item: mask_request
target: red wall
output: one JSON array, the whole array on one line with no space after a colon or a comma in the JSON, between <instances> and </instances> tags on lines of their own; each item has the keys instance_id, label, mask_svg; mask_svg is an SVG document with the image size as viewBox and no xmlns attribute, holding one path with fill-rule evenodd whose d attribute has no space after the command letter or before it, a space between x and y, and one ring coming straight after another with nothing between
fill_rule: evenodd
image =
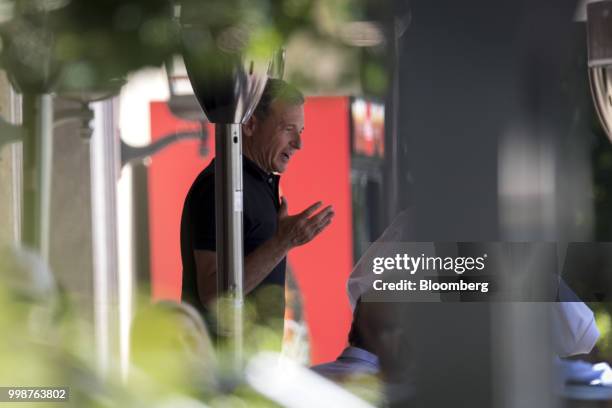
<instances>
[{"instance_id":1,"label":"red wall","mask_svg":"<svg viewBox=\"0 0 612 408\"><path fill-rule=\"evenodd\" d=\"M154 299L180 299L181 285L180 225L181 213L184 199L195 177L210 161L214 155L214 129L209 125L209 155L203 158L198 154L200 142L196 140L185 140L171 145L154 156L148 170L149 192L151 275L152 295ZM180 120L173 116L165 102L154 102L150 104L151 120L151 141L157 140L168 134L181 131L198 129L200 124Z\"/></svg>"},{"instance_id":2,"label":"red wall","mask_svg":"<svg viewBox=\"0 0 612 408\"><path fill-rule=\"evenodd\" d=\"M293 158L281 181L281 188L289 203L289 213L293 214L320 200L335 207L336 216L331 226L312 242L289 252L289 259L302 293L307 321L311 335L312 364L335 359L345 345L350 321L350 311L346 294L346 282L352 266L352 247L348 97L330 98L308 98L305 107L306 126L303 136L303 148ZM180 222L183 200L195 176L207 165L214 154L214 130L209 126L209 155L203 158L198 155L199 141L185 141L172 145L156 155L149 167L149 188L152 295L154 299L179 299L181 287ZM198 128L197 124L176 119L169 111L165 102L153 102L151 106L151 139L155 140L171 132Z\"/></svg>"},{"instance_id":3,"label":"red wall","mask_svg":"<svg viewBox=\"0 0 612 408\"><path fill-rule=\"evenodd\" d=\"M289 255L289 261L295 271L297 280L303 295L306 316L312 339L311 347L313 364L335 359L345 345L350 322L350 309L346 292L346 282L352 266L352 242L348 102L348 98L308 98L305 107L305 129L302 139L303 147L293 158L281 180L281 187L288 200L289 214L299 212L320 199L325 205L332 204L336 214L332 223L322 234L310 243L292 250Z\"/></svg>"}]
</instances>

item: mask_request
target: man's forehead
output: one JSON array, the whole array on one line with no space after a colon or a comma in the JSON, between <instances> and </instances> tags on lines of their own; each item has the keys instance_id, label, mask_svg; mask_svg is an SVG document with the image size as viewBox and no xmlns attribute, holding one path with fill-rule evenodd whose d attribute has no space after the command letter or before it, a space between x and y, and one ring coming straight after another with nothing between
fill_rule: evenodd
<instances>
[{"instance_id":1,"label":"man's forehead","mask_svg":"<svg viewBox=\"0 0 612 408\"><path fill-rule=\"evenodd\" d=\"M276 117L284 122L289 124L293 124L303 126L304 120L304 109L303 104L291 104L278 100L272 102L271 109L274 113Z\"/></svg>"}]
</instances>

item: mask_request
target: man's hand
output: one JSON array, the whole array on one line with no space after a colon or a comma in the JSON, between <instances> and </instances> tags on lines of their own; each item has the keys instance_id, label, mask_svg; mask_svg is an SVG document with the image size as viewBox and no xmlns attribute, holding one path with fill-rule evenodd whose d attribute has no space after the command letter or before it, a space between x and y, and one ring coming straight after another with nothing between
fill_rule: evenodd
<instances>
[{"instance_id":1,"label":"man's hand","mask_svg":"<svg viewBox=\"0 0 612 408\"><path fill-rule=\"evenodd\" d=\"M287 200L283 197L279 211L278 218L278 227L276 235L277 240L287 250L308 243L326 228L331 222L335 214L331 205L314 214L316 210L321 207L322 203L318 202L312 205L300 213L289 217L287 210Z\"/></svg>"}]
</instances>

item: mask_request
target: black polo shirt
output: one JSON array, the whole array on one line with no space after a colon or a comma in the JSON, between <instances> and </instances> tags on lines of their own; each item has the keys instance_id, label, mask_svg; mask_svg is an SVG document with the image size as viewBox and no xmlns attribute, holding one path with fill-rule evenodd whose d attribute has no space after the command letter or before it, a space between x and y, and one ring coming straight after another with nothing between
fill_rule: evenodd
<instances>
[{"instance_id":1,"label":"black polo shirt","mask_svg":"<svg viewBox=\"0 0 612 408\"><path fill-rule=\"evenodd\" d=\"M215 212L215 165L213 160L196 178L186 197L181 218L181 253L183 266L182 289L181 299L190 303L207 316L199 300L195 262L193 250L207 250L216 251ZM267 173L243 155L243 215L244 253L246 257L276 233L278 210L280 206L279 195L279 176ZM255 305L256 323L282 327L285 300L284 295L286 259L284 257L255 290L246 296L246 302Z\"/></svg>"}]
</instances>

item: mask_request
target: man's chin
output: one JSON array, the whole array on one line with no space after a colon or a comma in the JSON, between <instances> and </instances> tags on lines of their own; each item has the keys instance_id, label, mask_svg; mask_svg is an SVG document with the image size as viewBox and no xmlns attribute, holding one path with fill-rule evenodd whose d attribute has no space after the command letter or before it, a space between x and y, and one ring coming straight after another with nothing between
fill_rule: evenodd
<instances>
[{"instance_id":1,"label":"man's chin","mask_svg":"<svg viewBox=\"0 0 612 408\"><path fill-rule=\"evenodd\" d=\"M286 170L288 163L280 163L276 165L274 171L278 173L282 173Z\"/></svg>"}]
</instances>

